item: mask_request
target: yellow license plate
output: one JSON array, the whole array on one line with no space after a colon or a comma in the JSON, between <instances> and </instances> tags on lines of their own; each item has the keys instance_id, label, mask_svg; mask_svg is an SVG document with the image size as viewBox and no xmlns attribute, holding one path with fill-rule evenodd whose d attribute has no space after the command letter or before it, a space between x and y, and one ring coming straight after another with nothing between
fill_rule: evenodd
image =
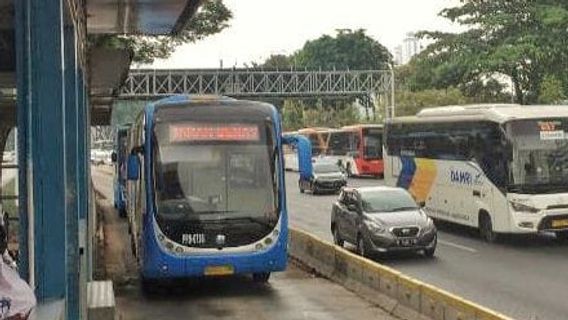
<instances>
[{"instance_id":1,"label":"yellow license plate","mask_svg":"<svg viewBox=\"0 0 568 320\"><path fill-rule=\"evenodd\" d=\"M225 266L209 266L205 268L204 275L207 276L219 276L230 275L234 274L234 270L233 266L227 265L223 265Z\"/></svg>"},{"instance_id":2,"label":"yellow license plate","mask_svg":"<svg viewBox=\"0 0 568 320\"><path fill-rule=\"evenodd\" d=\"M563 228L568 227L568 219L564 219L560 220L553 220L552 223L552 227L555 228Z\"/></svg>"}]
</instances>

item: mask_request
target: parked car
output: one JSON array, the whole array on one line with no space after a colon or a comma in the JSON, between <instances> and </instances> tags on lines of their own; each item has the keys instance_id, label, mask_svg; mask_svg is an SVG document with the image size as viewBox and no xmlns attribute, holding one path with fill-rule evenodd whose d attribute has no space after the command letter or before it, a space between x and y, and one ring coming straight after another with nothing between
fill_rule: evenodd
<instances>
[{"instance_id":1,"label":"parked car","mask_svg":"<svg viewBox=\"0 0 568 320\"><path fill-rule=\"evenodd\" d=\"M314 161L312 175L309 180L300 180L299 185L300 192L302 193L306 190L310 190L314 194L325 192L331 192L338 193L343 187L347 185L347 177L335 163L322 161Z\"/></svg>"},{"instance_id":2,"label":"parked car","mask_svg":"<svg viewBox=\"0 0 568 320\"><path fill-rule=\"evenodd\" d=\"M338 199L333 205L331 215L331 230L336 245L343 246L345 241L356 245L358 254L363 256L398 251L409 251L422 252L428 257L434 256L437 243L437 230L433 220L426 215L420 206L416 204L413 198L404 188L380 187L344 188Z\"/></svg>"}]
</instances>

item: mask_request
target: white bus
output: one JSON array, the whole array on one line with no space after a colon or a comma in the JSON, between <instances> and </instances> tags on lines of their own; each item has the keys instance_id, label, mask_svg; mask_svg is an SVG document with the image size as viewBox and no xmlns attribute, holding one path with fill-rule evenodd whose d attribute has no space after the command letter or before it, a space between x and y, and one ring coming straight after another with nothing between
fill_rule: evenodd
<instances>
[{"instance_id":1,"label":"white bus","mask_svg":"<svg viewBox=\"0 0 568 320\"><path fill-rule=\"evenodd\" d=\"M568 239L568 106L473 105L424 109L415 116L395 118L387 122L385 147L385 183L407 188L419 202L423 203L428 214L434 218L478 228L482 237L489 242L495 241L500 233L525 234L544 232L554 232L559 239Z\"/></svg>"}]
</instances>

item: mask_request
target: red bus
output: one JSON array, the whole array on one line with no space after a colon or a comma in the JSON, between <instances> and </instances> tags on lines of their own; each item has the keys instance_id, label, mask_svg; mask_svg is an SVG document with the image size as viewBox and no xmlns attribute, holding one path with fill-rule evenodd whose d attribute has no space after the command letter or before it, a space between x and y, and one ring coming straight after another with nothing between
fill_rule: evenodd
<instances>
[{"instance_id":1,"label":"red bus","mask_svg":"<svg viewBox=\"0 0 568 320\"><path fill-rule=\"evenodd\" d=\"M330 132L328 142L326 153L329 158L337 159L339 165L342 166L349 176L374 176L378 177L383 176L384 169L383 162L382 146L383 138L383 125L362 124L347 126Z\"/></svg>"},{"instance_id":2,"label":"red bus","mask_svg":"<svg viewBox=\"0 0 568 320\"><path fill-rule=\"evenodd\" d=\"M321 127L312 127L310 128L304 128L297 131L297 133L309 139L312 145L312 156L316 156L325 155L329 138L329 134L333 129Z\"/></svg>"}]
</instances>

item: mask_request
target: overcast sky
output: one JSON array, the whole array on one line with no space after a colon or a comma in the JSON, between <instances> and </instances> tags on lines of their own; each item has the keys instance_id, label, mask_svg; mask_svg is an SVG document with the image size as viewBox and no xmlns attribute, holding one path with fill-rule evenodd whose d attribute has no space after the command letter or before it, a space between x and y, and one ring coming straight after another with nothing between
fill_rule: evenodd
<instances>
[{"instance_id":1,"label":"overcast sky","mask_svg":"<svg viewBox=\"0 0 568 320\"><path fill-rule=\"evenodd\" d=\"M224 67L241 66L252 61L261 62L270 55L278 53L289 54L301 48L307 40L319 38L322 34L335 34L335 30L345 28L356 29L361 28L366 29L368 34L391 50L401 43L406 33L425 29L449 31L455 30L456 26L437 15L442 9L458 4L459 0L352 0L346 1L330 0L225 0L226 5L232 10L234 16L230 23L230 27L218 34L196 43L179 47L170 59L157 61L150 67L161 68L218 68L222 59Z\"/></svg>"}]
</instances>

